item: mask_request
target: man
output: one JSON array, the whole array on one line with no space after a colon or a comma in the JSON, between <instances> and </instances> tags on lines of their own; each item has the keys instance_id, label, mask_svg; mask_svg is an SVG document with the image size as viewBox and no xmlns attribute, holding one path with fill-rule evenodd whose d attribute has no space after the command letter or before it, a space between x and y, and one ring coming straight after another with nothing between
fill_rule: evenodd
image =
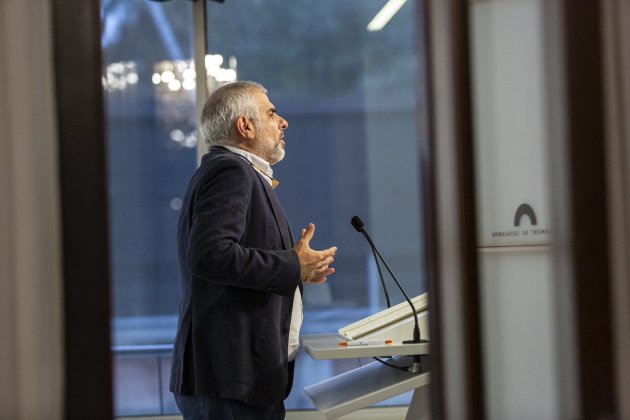
<instances>
[{"instance_id":1,"label":"man","mask_svg":"<svg viewBox=\"0 0 630 420\"><path fill-rule=\"evenodd\" d=\"M235 82L218 88L205 103L200 124L201 137L211 146L191 180L186 191L178 225L178 253L182 293L177 334L174 349L170 388L185 419L249 420L284 419L284 401L291 389L299 329L302 320L301 303L302 283L323 283L335 270L330 267L337 247L319 251L311 249L309 244L316 226L309 224L295 244L285 215L273 188L277 185L270 166L283 159L285 152L284 132L289 125L276 111L266 94L266 89L255 82Z\"/></svg>"}]
</instances>

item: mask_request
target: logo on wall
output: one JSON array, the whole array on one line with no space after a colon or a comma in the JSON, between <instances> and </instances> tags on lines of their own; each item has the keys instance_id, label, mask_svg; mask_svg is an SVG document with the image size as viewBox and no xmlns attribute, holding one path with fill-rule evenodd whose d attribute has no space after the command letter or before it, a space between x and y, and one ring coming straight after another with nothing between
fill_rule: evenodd
<instances>
[{"instance_id":1,"label":"logo on wall","mask_svg":"<svg viewBox=\"0 0 630 420\"><path fill-rule=\"evenodd\" d=\"M545 227L539 227L538 224L536 214L533 208L528 203L523 203L519 205L514 214L513 223L513 228L505 231L496 231L492 232L492 238L511 237L521 237L522 239L551 234L550 229ZM522 221L528 218L530 227L526 227L526 223Z\"/></svg>"},{"instance_id":2,"label":"logo on wall","mask_svg":"<svg viewBox=\"0 0 630 420\"><path fill-rule=\"evenodd\" d=\"M531 206L529 204L523 203L517 209L514 216L514 227L520 227L521 218L526 216L529 217L530 225L534 226L537 225L537 221L535 213Z\"/></svg>"}]
</instances>

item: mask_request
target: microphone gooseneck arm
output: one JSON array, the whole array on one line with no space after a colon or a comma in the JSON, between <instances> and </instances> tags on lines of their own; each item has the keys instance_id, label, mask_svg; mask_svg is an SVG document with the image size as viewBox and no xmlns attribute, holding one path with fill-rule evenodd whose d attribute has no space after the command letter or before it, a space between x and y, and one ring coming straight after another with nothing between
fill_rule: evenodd
<instances>
[{"instance_id":1,"label":"microphone gooseneck arm","mask_svg":"<svg viewBox=\"0 0 630 420\"><path fill-rule=\"evenodd\" d=\"M370 244L370 246L378 272L380 280L383 290L388 308L392 307L391 306L390 298L388 292L384 279L379 261L377 255L378 250L373 245L366 234L362 232L367 239Z\"/></svg>"},{"instance_id":2,"label":"microphone gooseneck arm","mask_svg":"<svg viewBox=\"0 0 630 420\"><path fill-rule=\"evenodd\" d=\"M363 234L367 240L374 253L376 253L385 266L388 272L402 293L408 303L411 306L414 319L413 341L405 341L405 343L421 343L419 324L415 307L410 299L386 262L374 244L366 230L363 225L358 228L353 224L353 226Z\"/></svg>"},{"instance_id":3,"label":"microphone gooseneck arm","mask_svg":"<svg viewBox=\"0 0 630 420\"><path fill-rule=\"evenodd\" d=\"M376 253L385 266L387 270L411 307L413 312L414 319L415 325L414 323L413 340L411 341L405 341L404 343L421 343L419 324L415 307L410 299L382 256L371 239L365 228L363 221L356 215L351 218L351 224L356 230L364 235L371 247L374 253Z\"/></svg>"},{"instance_id":4,"label":"microphone gooseneck arm","mask_svg":"<svg viewBox=\"0 0 630 420\"><path fill-rule=\"evenodd\" d=\"M402 341L405 344L426 342L426 340L421 340L418 318L415 307L399 282L378 250L367 232L361 219L355 215L351 220L351 224L356 230L364 235L370 245L374 254L378 256L385 266L387 270L404 296L410 306L411 306L414 318L413 340ZM421 359L420 355L413 355L413 364L410 366L403 369L411 373L418 373L422 371ZM378 259L375 257L378 267ZM383 287L385 288L384 282Z\"/></svg>"},{"instance_id":5,"label":"microphone gooseneck arm","mask_svg":"<svg viewBox=\"0 0 630 420\"><path fill-rule=\"evenodd\" d=\"M390 308L391 304L387 288L384 279L377 254L378 251L367 233L364 229L364 225L362 220L358 216L354 216L351 220L352 225L356 231L361 233L365 236L372 251L373 256L379 275L379 276L387 304L387 307Z\"/></svg>"}]
</instances>

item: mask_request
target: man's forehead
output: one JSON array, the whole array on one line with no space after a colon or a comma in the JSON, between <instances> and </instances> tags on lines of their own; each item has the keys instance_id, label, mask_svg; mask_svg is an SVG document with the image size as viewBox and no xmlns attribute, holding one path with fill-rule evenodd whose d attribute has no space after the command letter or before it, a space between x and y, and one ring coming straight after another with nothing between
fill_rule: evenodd
<instances>
[{"instance_id":1,"label":"man's forehead","mask_svg":"<svg viewBox=\"0 0 630 420\"><path fill-rule=\"evenodd\" d=\"M260 106L264 108L272 108L274 107L267 95L263 92L258 89L255 89L253 97L254 97L256 101L259 105Z\"/></svg>"}]
</instances>

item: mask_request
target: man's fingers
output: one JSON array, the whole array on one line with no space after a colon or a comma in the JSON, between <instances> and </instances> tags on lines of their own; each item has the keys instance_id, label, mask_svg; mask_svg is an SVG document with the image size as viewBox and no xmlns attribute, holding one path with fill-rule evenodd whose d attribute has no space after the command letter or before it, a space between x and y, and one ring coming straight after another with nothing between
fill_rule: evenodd
<instances>
[{"instance_id":1,"label":"man's fingers","mask_svg":"<svg viewBox=\"0 0 630 420\"><path fill-rule=\"evenodd\" d=\"M320 262L320 264L318 264L319 268L320 269L328 266L334 262L334 258L331 256L332 257L328 257Z\"/></svg>"},{"instance_id":2,"label":"man's fingers","mask_svg":"<svg viewBox=\"0 0 630 420\"><path fill-rule=\"evenodd\" d=\"M315 275L320 277L323 276L327 276L331 274L335 271L334 268L326 266L319 270L318 269Z\"/></svg>"},{"instance_id":3,"label":"man's fingers","mask_svg":"<svg viewBox=\"0 0 630 420\"><path fill-rule=\"evenodd\" d=\"M327 276L333 273L335 270L334 268L327 266L325 266L315 270L311 273L311 277L318 277Z\"/></svg>"},{"instance_id":4,"label":"man's fingers","mask_svg":"<svg viewBox=\"0 0 630 420\"><path fill-rule=\"evenodd\" d=\"M311 272L314 273L319 272L325 269L331 264L334 262L334 258L330 257L327 257L327 258L316 261L310 266L311 268Z\"/></svg>"},{"instance_id":5,"label":"man's fingers","mask_svg":"<svg viewBox=\"0 0 630 420\"><path fill-rule=\"evenodd\" d=\"M305 283L311 283L314 278L324 279L321 282L327 281L323 278L333 273L335 271L329 267L334 261L334 257L337 250L336 245L325 250L317 251L310 248L309 242L313 238L315 230L315 226L312 222L307 227L302 229L299 241L294 248L298 255L300 262L302 278Z\"/></svg>"},{"instance_id":6,"label":"man's fingers","mask_svg":"<svg viewBox=\"0 0 630 420\"><path fill-rule=\"evenodd\" d=\"M314 235L315 230L315 226L313 223L309 223L309 224L303 231L301 238L303 240L308 244Z\"/></svg>"},{"instance_id":7,"label":"man's fingers","mask_svg":"<svg viewBox=\"0 0 630 420\"><path fill-rule=\"evenodd\" d=\"M312 273L315 274L320 275L323 271L327 270L330 265L334 262L334 257L327 251L319 251L319 259L312 266Z\"/></svg>"},{"instance_id":8,"label":"man's fingers","mask_svg":"<svg viewBox=\"0 0 630 420\"><path fill-rule=\"evenodd\" d=\"M323 282L327 281L327 277L335 272L335 268L327 268L324 272L318 273L308 277L304 280L305 283L318 284L325 283Z\"/></svg>"},{"instance_id":9,"label":"man's fingers","mask_svg":"<svg viewBox=\"0 0 630 420\"><path fill-rule=\"evenodd\" d=\"M316 276L320 276L329 269L329 266L327 265L313 271L313 275Z\"/></svg>"},{"instance_id":10,"label":"man's fingers","mask_svg":"<svg viewBox=\"0 0 630 420\"><path fill-rule=\"evenodd\" d=\"M315 284L321 284L327 281L327 277L317 277L319 278L314 278L308 281L308 283Z\"/></svg>"},{"instance_id":11,"label":"man's fingers","mask_svg":"<svg viewBox=\"0 0 630 420\"><path fill-rule=\"evenodd\" d=\"M336 251L337 247L332 247L322 251L314 251L316 258L317 258L323 261L324 260L328 258L334 258Z\"/></svg>"}]
</instances>

